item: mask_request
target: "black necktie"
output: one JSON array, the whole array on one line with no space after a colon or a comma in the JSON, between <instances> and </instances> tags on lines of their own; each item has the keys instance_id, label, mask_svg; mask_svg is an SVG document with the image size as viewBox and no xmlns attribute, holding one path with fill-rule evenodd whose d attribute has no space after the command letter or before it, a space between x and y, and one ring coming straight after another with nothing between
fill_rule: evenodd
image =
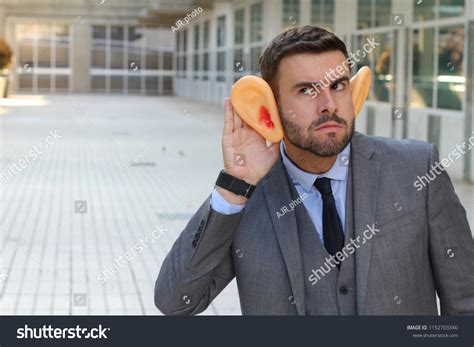
<instances>
[{"instance_id":1,"label":"black necktie","mask_svg":"<svg viewBox=\"0 0 474 347\"><path fill-rule=\"evenodd\" d=\"M323 206L322 220L323 230L324 245L328 252L330 254L334 256L338 251L341 251L344 245L344 236L342 227L336 207L335 200L333 195L329 178L323 177L324 178L319 178L315 181L314 185L321 194L322 198Z\"/></svg>"}]
</instances>

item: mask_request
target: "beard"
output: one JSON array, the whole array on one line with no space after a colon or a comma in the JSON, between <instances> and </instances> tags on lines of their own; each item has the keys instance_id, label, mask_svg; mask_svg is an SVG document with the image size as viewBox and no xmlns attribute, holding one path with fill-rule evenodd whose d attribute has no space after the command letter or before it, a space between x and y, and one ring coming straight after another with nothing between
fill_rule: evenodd
<instances>
[{"instance_id":1,"label":"beard","mask_svg":"<svg viewBox=\"0 0 474 347\"><path fill-rule=\"evenodd\" d=\"M344 119L335 114L328 115L324 115L313 121L309 126L306 132L303 128L285 117L281 117L285 134L290 143L299 148L310 152L321 157L330 157L339 154L347 145L351 140L355 130L355 120L353 119L349 125L345 119ZM324 140L319 140L314 130L328 121L332 121L345 127L346 131L340 141L338 139L335 133L327 133Z\"/></svg>"}]
</instances>

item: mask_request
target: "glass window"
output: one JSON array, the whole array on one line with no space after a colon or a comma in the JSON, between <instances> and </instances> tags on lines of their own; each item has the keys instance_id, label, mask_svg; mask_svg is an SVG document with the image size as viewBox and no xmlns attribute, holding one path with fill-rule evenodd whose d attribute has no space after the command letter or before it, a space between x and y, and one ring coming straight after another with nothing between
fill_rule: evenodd
<instances>
[{"instance_id":1,"label":"glass window","mask_svg":"<svg viewBox=\"0 0 474 347\"><path fill-rule=\"evenodd\" d=\"M99 76L95 75L97 76L92 76L92 84L91 86L93 91L105 91L106 87L106 77L104 76Z\"/></svg>"},{"instance_id":2,"label":"glass window","mask_svg":"<svg viewBox=\"0 0 474 347\"><path fill-rule=\"evenodd\" d=\"M204 80L208 80L209 64L209 53L204 53L203 56L203 72L202 79Z\"/></svg>"},{"instance_id":3,"label":"glass window","mask_svg":"<svg viewBox=\"0 0 474 347\"><path fill-rule=\"evenodd\" d=\"M200 45L199 46L200 38L200 28L199 26L195 26L194 29L194 50L198 50Z\"/></svg>"},{"instance_id":4,"label":"glass window","mask_svg":"<svg viewBox=\"0 0 474 347\"><path fill-rule=\"evenodd\" d=\"M68 90L69 86L69 76L67 75L56 75L55 78L55 90L64 92Z\"/></svg>"},{"instance_id":5,"label":"glass window","mask_svg":"<svg viewBox=\"0 0 474 347\"><path fill-rule=\"evenodd\" d=\"M92 66L96 68L106 68L106 26L93 26L92 31L93 38L92 45L93 45L92 50Z\"/></svg>"},{"instance_id":6,"label":"glass window","mask_svg":"<svg viewBox=\"0 0 474 347\"><path fill-rule=\"evenodd\" d=\"M234 30L234 44L242 44L244 41L244 9L240 9L240 10L235 11L234 16L235 25Z\"/></svg>"},{"instance_id":7,"label":"glass window","mask_svg":"<svg viewBox=\"0 0 474 347\"><path fill-rule=\"evenodd\" d=\"M374 24L376 27L381 26L390 26L391 24L391 17L392 9L391 11L392 4L392 0L375 0L375 9Z\"/></svg>"},{"instance_id":8,"label":"glass window","mask_svg":"<svg viewBox=\"0 0 474 347\"><path fill-rule=\"evenodd\" d=\"M38 46L38 67L51 67L51 58L52 60L51 53L52 48L51 33L51 29L49 25L38 25L38 38L37 42ZM49 83L48 86L49 89Z\"/></svg>"},{"instance_id":9,"label":"glass window","mask_svg":"<svg viewBox=\"0 0 474 347\"><path fill-rule=\"evenodd\" d=\"M253 47L255 48L251 48L250 52L251 66L251 73L254 74L258 74L260 73L259 66L259 59L261 52L261 47Z\"/></svg>"},{"instance_id":10,"label":"glass window","mask_svg":"<svg viewBox=\"0 0 474 347\"><path fill-rule=\"evenodd\" d=\"M438 82L437 107L448 109L461 110L463 102L465 89L464 65L463 57L464 55L464 30L463 26L452 26L440 28L439 35L438 68Z\"/></svg>"},{"instance_id":11,"label":"glass window","mask_svg":"<svg viewBox=\"0 0 474 347\"><path fill-rule=\"evenodd\" d=\"M362 29L372 27L387 26L391 25L392 0L358 0L358 14L357 25L359 29Z\"/></svg>"},{"instance_id":12,"label":"glass window","mask_svg":"<svg viewBox=\"0 0 474 347\"><path fill-rule=\"evenodd\" d=\"M243 49L239 48L234 50L234 72L238 73L242 73L244 70L244 61L243 63L244 58L244 54Z\"/></svg>"},{"instance_id":13,"label":"glass window","mask_svg":"<svg viewBox=\"0 0 474 347\"><path fill-rule=\"evenodd\" d=\"M204 24L204 38L203 47L204 49L208 49L209 47L209 21L206 21Z\"/></svg>"},{"instance_id":14,"label":"glass window","mask_svg":"<svg viewBox=\"0 0 474 347\"><path fill-rule=\"evenodd\" d=\"M56 48L55 55L56 67L64 68L69 66L69 27L66 25L54 25L52 28L56 43L55 41Z\"/></svg>"},{"instance_id":15,"label":"glass window","mask_svg":"<svg viewBox=\"0 0 474 347\"><path fill-rule=\"evenodd\" d=\"M374 76L373 95L374 99L378 101L389 102L393 85L392 66L393 38L392 33L376 34L375 37L375 41L381 43L373 51L373 60L374 58L373 66Z\"/></svg>"},{"instance_id":16,"label":"glass window","mask_svg":"<svg viewBox=\"0 0 474 347\"><path fill-rule=\"evenodd\" d=\"M110 55L111 69L124 69L124 28L121 26L111 26L111 40Z\"/></svg>"},{"instance_id":17,"label":"glass window","mask_svg":"<svg viewBox=\"0 0 474 347\"><path fill-rule=\"evenodd\" d=\"M182 52L186 52L187 50L187 36L188 32L187 30L183 30L182 33L182 43L181 41L182 47Z\"/></svg>"},{"instance_id":18,"label":"glass window","mask_svg":"<svg viewBox=\"0 0 474 347\"><path fill-rule=\"evenodd\" d=\"M18 22L14 26L14 36L17 43L18 52L15 56L16 62L20 69L15 73L18 81L18 86L20 90L31 91L37 89L41 91L50 92L56 90L68 90L68 86L69 76L62 71L57 71L56 68L67 68L70 66L69 61L69 25L56 25L47 23L35 24L22 23ZM35 70L35 67L51 69L48 71ZM62 72L62 76L57 74Z\"/></svg>"},{"instance_id":19,"label":"glass window","mask_svg":"<svg viewBox=\"0 0 474 347\"><path fill-rule=\"evenodd\" d=\"M128 79L128 91L134 93L140 92L141 88L141 80L140 76L129 76Z\"/></svg>"},{"instance_id":20,"label":"glass window","mask_svg":"<svg viewBox=\"0 0 474 347\"><path fill-rule=\"evenodd\" d=\"M149 70L155 70L159 69L159 52L157 49L151 48L146 48L145 64L145 68ZM130 60L128 66L129 68L134 67L134 66ZM135 66L139 66L139 61L137 61Z\"/></svg>"},{"instance_id":21,"label":"glass window","mask_svg":"<svg viewBox=\"0 0 474 347\"><path fill-rule=\"evenodd\" d=\"M372 4L372 0L358 0L358 19L357 17L358 28L361 29L372 27L371 22Z\"/></svg>"},{"instance_id":22,"label":"glass window","mask_svg":"<svg viewBox=\"0 0 474 347\"><path fill-rule=\"evenodd\" d=\"M110 88L111 92L122 92L123 90L123 76L110 76Z\"/></svg>"},{"instance_id":23,"label":"glass window","mask_svg":"<svg viewBox=\"0 0 474 347\"><path fill-rule=\"evenodd\" d=\"M415 1L413 2L414 10L414 21L424 21L431 20L435 18L436 0L424 0L422 1Z\"/></svg>"},{"instance_id":24,"label":"glass window","mask_svg":"<svg viewBox=\"0 0 474 347\"><path fill-rule=\"evenodd\" d=\"M51 76L48 74L39 74L37 78L38 83L37 87L39 90L50 91L51 87Z\"/></svg>"},{"instance_id":25,"label":"glass window","mask_svg":"<svg viewBox=\"0 0 474 347\"><path fill-rule=\"evenodd\" d=\"M200 68L199 63L199 55L198 53L194 53L193 56L193 65L194 79L198 79L199 77L199 72Z\"/></svg>"},{"instance_id":26,"label":"glass window","mask_svg":"<svg viewBox=\"0 0 474 347\"><path fill-rule=\"evenodd\" d=\"M226 59L226 52L218 52L217 55L217 75L216 77L217 81L225 81L225 77L224 74L226 67L225 61Z\"/></svg>"},{"instance_id":27,"label":"glass window","mask_svg":"<svg viewBox=\"0 0 474 347\"><path fill-rule=\"evenodd\" d=\"M173 58L173 53L171 52L164 52L163 55L163 67L161 67L165 70L172 70L173 68L172 64Z\"/></svg>"},{"instance_id":28,"label":"glass window","mask_svg":"<svg viewBox=\"0 0 474 347\"><path fill-rule=\"evenodd\" d=\"M263 19L262 16L262 3L260 2L252 5L250 10L251 12L250 34L250 38L251 42L257 42L262 40Z\"/></svg>"},{"instance_id":29,"label":"glass window","mask_svg":"<svg viewBox=\"0 0 474 347\"><path fill-rule=\"evenodd\" d=\"M142 50L141 46L132 45L128 47L128 57L127 64L126 68L131 72L136 72L143 67L141 65ZM150 64L145 67L148 69L152 69L153 67L158 68L157 56L151 50L147 50L147 54L145 56L145 64ZM111 60L111 69L115 68L113 64L113 60ZM121 62L121 60L117 58L117 62ZM116 68L120 68L117 64Z\"/></svg>"},{"instance_id":30,"label":"glass window","mask_svg":"<svg viewBox=\"0 0 474 347\"><path fill-rule=\"evenodd\" d=\"M163 78L163 94L168 95L172 94L173 92L173 81L172 77L166 76L164 77Z\"/></svg>"},{"instance_id":31,"label":"glass window","mask_svg":"<svg viewBox=\"0 0 474 347\"><path fill-rule=\"evenodd\" d=\"M106 39L106 27L104 26L94 25L92 29L93 39L96 42L105 41Z\"/></svg>"},{"instance_id":32,"label":"glass window","mask_svg":"<svg viewBox=\"0 0 474 347\"><path fill-rule=\"evenodd\" d=\"M33 87L33 75L31 74L20 74L19 79L19 89L24 90L31 90Z\"/></svg>"},{"instance_id":33,"label":"glass window","mask_svg":"<svg viewBox=\"0 0 474 347\"><path fill-rule=\"evenodd\" d=\"M226 42L226 25L225 16L221 16L217 18L217 47L221 47L225 46Z\"/></svg>"},{"instance_id":34,"label":"glass window","mask_svg":"<svg viewBox=\"0 0 474 347\"><path fill-rule=\"evenodd\" d=\"M439 14L441 18L451 17L456 16L463 16L465 13L465 0L440 0Z\"/></svg>"},{"instance_id":35,"label":"glass window","mask_svg":"<svg viewBox=\"0 0 474 347\"><path fill-rule=\"evenodd\" d=\"M283 3L283 14L282 21L284 28L288 25L298 25L299 23L300 1L301 0L284 0Z\"/></svg>"},{"instance_id":36,"label":"glass window","mask_svg":"<svg viewBox=\"0 0 474 347\"><path fill-rule=\"evenodd\" d=\"M356 62L356 70L360 69L363 66L369 66L373 71L371 92L368 99L376 101L385 102L391 102L391 94L393 90L392 79L393 81L392 70L393 34L391 33L384 33L382 34L370 34L358 36L356 40L357 45L353 51L356 52L360 49L362 53L358 55L355 55L354 61ZM368 39L372 39L379 44L367 54L363 51L362 47L366 44Z\"/></svg>"},{"instance_id":37,"label":"glass window","mask_svg":"<svg viewBox=\"0 0 474 347\"><path fill-rule=\"evenodd\" d=\"M433 107L433 97L434 75L434 50L433 46L434 38L434 28L427 28L425 29L415 29L413 35L413 52L412 69L413 71L411 104L415 107Z\"/></svg>"},{"instance_id":38,"label":"glass window","mask_svg":"<svg viewBox=\"0 0 474 347\"><path fill-rule=\"evenodd\" d=\"M56 67L60 67L62 68L69 67L69 50L68 46L58 46L57 44L55 55Z\"/></svg>"},{"instance_id":39,"label":"glass window","mask_svg":"<svg viewBox=\"0 0 474 347\"><path fill-rule=\"evenodd\" d=\"M29 38L25 38L20 40L18 44L19 48L19 64L23 69L26 65L26 68L30 68L28 70L32 69L34 64L33 59L33 46L34 42L33 39Z\"/></svg>"},{"instance_id":40,"label":"glass window","mask_svg":"<svg viewBox=\"0 0 474 347\"><path fill-rule=\"evenodd\" d=\"M323 24L324 22L323 27L333 30L334 26L333 24L334 22L335 4L334 0L325 0L323 3L323 8L322 12L323 14L323 18L322 22Z\"/></svg>"},{"instance_id":41,"label":"glass window","mask_svg":"<svg viewBox=\"0 0 474 347\"><path fill-rule=\"evenodd\" d=\"M311 7L311 24L319 26L333 31L334 25L334 15L335 7L334 0L312 0Z\"/></svg>"},{"instance_id":42,"label":"glass window","mask_svg":"<svg viewBox=\"0 0 474 347\"><path fill-rule=\"evenodd\" d=\"M157 94L158 90L158 85L159 81L157 76L147 76L145 80L145 84L146 90L148 95L153 95Z\"/></svg>"},{"instance_id":43,"label":"glass window","mask_svg":"<svg viewBox=\"0 0 474 347\"><path fill-rule=\"evenodd\" d=\"M132 44L139 44L140 40L143 36L143 34L139 32L141 31L139 30L143 28L139 28L132 26L131 25L128 29L128 42Z\"/></svg>"}]
</instances>

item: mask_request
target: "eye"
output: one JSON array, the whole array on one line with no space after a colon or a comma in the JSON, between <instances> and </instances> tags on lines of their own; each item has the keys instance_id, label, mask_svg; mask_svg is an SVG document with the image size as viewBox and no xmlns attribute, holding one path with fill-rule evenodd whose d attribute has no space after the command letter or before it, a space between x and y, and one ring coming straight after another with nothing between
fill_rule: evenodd
<instances>
[{"instance_id":1,"label":"eye","mask_svg":"<svg viewBox=\"0 0 474 347\"><path fill-rule=\"evenodd\" d=\"M339 82L335 84L332 87L332 89L337 91L341 91L345 89L345 84L343 82Z\"/></svg>"},{"instance_id":2,"label":"eye","mask_svg":"<svg viewBox=\"0 0 474 347\"><path fill-rule=\"evenodd\" d=\"M306 95L313 95L314 91L314 89L310 87L304 87L300 89L299 92Z\"/></svg>"}]
</instances>

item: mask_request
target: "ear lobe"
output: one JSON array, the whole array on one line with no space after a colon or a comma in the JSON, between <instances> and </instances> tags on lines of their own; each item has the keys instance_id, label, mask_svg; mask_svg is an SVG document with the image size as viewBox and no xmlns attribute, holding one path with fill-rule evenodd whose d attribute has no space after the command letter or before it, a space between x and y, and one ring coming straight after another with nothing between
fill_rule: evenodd
<instances>
[{"instance_id":1,"label":"ear lobe","mask_svg":"<svg viewBox=\"0 0 474 347\"><path fill-rule=\"evenodd\" d=\"M370 68L365 66L361 68L356 74L350 81L352 100L354 108L354 113L355 117L357 117L369 93L371 85L372 78L372 74Z\"/></svg>"},{"instance_id":2,"label":"ear lobe","mask_svg":"<svg viewBox=\"0 0 474 347\"><path fill-rule=\"evenodd\" d=\"M273 143L281 141L284 135L283 129L274 96L271 88L266 81L256 76L248 75L241 78L233 85L231 93L231 102L238 115L251 127L255 130L267 140Z\"/></svg>"}]
</instances>

